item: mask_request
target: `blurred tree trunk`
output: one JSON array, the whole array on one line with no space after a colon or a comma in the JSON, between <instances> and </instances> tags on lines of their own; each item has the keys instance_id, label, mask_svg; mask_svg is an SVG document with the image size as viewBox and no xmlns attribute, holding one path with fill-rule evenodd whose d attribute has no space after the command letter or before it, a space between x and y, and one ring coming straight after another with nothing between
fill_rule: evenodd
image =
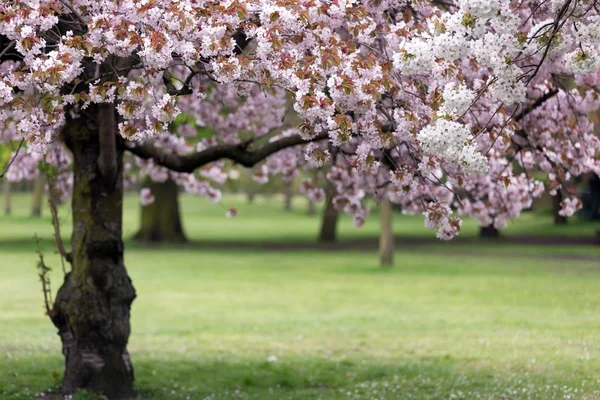
<instances>
[{"instance_id":1,"label":"blurred tree trunk","mask_svg":"<svg viewBox=\"0 0 600 400\"><path fill-rule=\"evenodd\" d=\"M591 196L590 207L591 210L590 215L590 219L600 219L600 176L593 173L589 182L590 198Z\"/></svg>"},{"instance_id":2,"label":"blurred tree trunk","mask_svg":"<svg viewBox=\"0 0 600 400\"><path fill-rule=\"evenodd\" d=\"M182 243L187 241L182 225L179 206L179 191L176 183L170 179L164 182L154 182L147 178L143 186L150 189L154 197L154 203L145 206L141 206L141 223L140 228L134 237L137 240L145 242Z\"/></svg>"},{"instance_id":3,"label":"blurred tree trunk","mask_svg":"<svg viewBox=\"0 0 600 400\"><path fill-rule=\"evenodd\" d=\"M284 209L287 213L292 211L293 191L293 181L288 181L290 182L285 182L284 193Z\"/></svg>"},{"instance_id":4,"label":"blurred tree trunk","mask_svg":"<svg viewBox=\"0 0 600 400\"><path fill-rule=\"evenodd\" d=\"M319 238L319 242L324 243L334 243L337 239L337 227L338 213L333 204L333 199L335 196L335 186L331 182L327 181L326 194L326 202L324 210Z\"/></svg>"},{"instance_id":5,"label":"blurred tree trunk","mask_svg":"<svg viewBox=\"0 0 600 400\"><path fill-rule=\"evenodd\" d=\"M311 216L314 216L316 213L316 208L314 203L311 199L307 199L308 203L307 208L307 214Z\"/></svg>"},{"instance_id":6,"label":"blurred tree trunk","mask_svg":"<svg viewBox=\"0 0 600 400\"><path fill-rule=\"evenodd\" d=\"M493 224L492 224L488 226L480 226L480 237L485 238L496 238L500 236L500 232L499 230L495 228Z\"/></svg>"},{"instance_id":7,"label":"blurred tree trunk","mask_svg":"<svg viewBox=\"0 0 600 400\"><path fill-rule=\"evenodd\" d=\"M380 209L380 239L379 244L380 264L384 267L392 267L394 264L394 237L392 227L392 219L393 217L391 201L386 197L381 200L379 207Z\"/></svg>"},{"instance_id":8,"label":"blurred tree trunk","mask_svg":"<svg viewBox=\"0 0 600 400\"><path fill-rule=\"evenodd\" d=\"M247 191L247 200L248 204L253 204L256 196L256 193L254 188L249 188Z\"/></svg>"},{"instance_id":9,"label":"blurred tree trunk","mask_svg":"<svg viewBox=\"0 0 600 400\"><path fill-rule=\"evenodd\" d=\"M4 213L7 215L11 215L12 211L11 196L11 182L4 178L3 188L4 192Z\"/></svg>"},{"instance_id":10,"label":"blurred tree trunk","mask_svg":"<svg viewBox=\"0 0 600 400\"><path fill-rule=\"evenodd\" d=\"M561 209L561 203L563 199L562 192L559 190L556 195L552 197L553 210L554 224L557 225L563 225L567 224L567 217L565 217L559 214L559 212Z\"/></svg>"},{"instance_id":11,"label":"blurred tree trunk","mask_svg":"<svg viewBox=\"0 0 600 400\"><path fill-rule=\"evenodd\" d=\"M33 191L32 204L31 214L33 217L37 217L41 216L42 206L42 201L45 189L45 178L42 174L35 179Z\"/></svg>"},{"instance_id":12,"label":"blurred tree trunk","mask_svg":"<svg viewBox=\"0 0 600 400\"><path fill-rule=\"evenodd\" d=\"M308 201L307 206L307 214L311 216L313 216L316 214L316 210L315 203L309 198L306 200ZM319 179L319 170L314 169L312 173L312 180L314 184L317 184Z\"/></svg>"}]
</instances>

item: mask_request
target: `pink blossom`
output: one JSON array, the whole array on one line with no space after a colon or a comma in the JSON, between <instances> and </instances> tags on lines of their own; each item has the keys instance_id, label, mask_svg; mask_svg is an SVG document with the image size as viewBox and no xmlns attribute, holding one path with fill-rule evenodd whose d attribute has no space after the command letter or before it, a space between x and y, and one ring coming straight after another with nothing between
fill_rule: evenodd
<instances>
[{"instance_id":1,"label":"pink blossom","mask_svg":"<svg viewBox=\"0 0 600 400\"><path fill-rule=\"evenodd\" d=\"M155 198L153 194L149 188L142 188L140 192L140 202L143 206L147 206L155 202Z\"/></svg>"}]
</instances>

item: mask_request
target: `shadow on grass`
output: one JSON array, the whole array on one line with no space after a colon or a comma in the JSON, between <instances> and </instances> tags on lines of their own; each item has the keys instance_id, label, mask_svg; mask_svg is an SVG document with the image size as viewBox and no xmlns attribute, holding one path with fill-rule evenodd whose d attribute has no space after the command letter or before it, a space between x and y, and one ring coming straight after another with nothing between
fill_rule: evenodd
<instances>
[{"instance_id":1,"label":"shadow on grass","mask_svg":"<svg viewBox=\"0 0 600 400\"><path fill-rule=\"evenodd\" d=\"M576 398L597 398L600 388L597 383L582 385L583 376L574 372L572 376L563 372L558 376L521 367L499 369L492 365L482 365L454 359L451 355L390 362L376 363L371 360L300 358L271 358L261 361L254 359L192 359L183 355L181 359L174 359L176 355L170 354L165 357L155 356L140 356L135 359L136 386L140 399L267 399L340 399L344 398L367 399L443 399L454 398L471 399L475 398L496 399L540 399L561 398L577 392ZM3 382L0 377L0 393L2 400L21 400L34 398L36 392L57 393L61 374L57 369L62 361L54 356L8 362L17 378Z\"/></svg>"},{"instance_id":2,"label":"shadow on grass","mask_svg":"<svg viewBox=\"0 0 600 400\"><path fill-rule=\"evenodd\" d=\"M457 238L450 242L443 242L436 239L404 237L396 236L396 249L404 253L419 253L447 255L480 256L499 258L525 258L582 261L600 261L599 238L519 237L515 236L492 239L472 238ZM378 252L378 238L348 239L326 244L303 240L288 240L263 242L259 240L249 241L191 241L182 244L142 243L127 237L125 241L125 251L138 250L149 251L182 250L193 252L219 252L228 251L258 253L277 253L309 251L313 252L334 253L342 251ZM34 256L37 247L33 238L18 237L0 240L0 251L29 252ZM57 252L54 237L42 237L40 243L41 250L49 255ZM70 249L70 239L63 238L66 248ZM385 273L387 269L378 269L377 273ZM538 249L532 252L532 248Z\"/></svg>"}]
</instances>

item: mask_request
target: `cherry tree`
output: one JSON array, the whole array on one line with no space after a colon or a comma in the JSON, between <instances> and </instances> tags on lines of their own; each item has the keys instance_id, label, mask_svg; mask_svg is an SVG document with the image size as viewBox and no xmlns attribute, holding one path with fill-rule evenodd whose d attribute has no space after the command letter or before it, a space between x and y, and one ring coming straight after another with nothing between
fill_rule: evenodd
<instances>
[{"instance_id":1,"label":"cherry tree","mask_svg":"<svg viewBox=\"0 0 600 400\"><path fill-rule=\"evenodd\" d=\"M426 227L437 231L437 237L448 240L460 233L460 214L499 228L523 211L545 188L530 175L533 170L548 173L550 191L562 191L569 176L600 171L598 139L588 115L598 107L600 20L595 0L550 0L546 1L476 0L436 1L414 0L104 0L17 0L0 4L0 124L2 141L19 146L4 177L14 181L36 176L40 162L47 167L55 196L72 199L73 229L71 252L61 251L72 266L48 313L60 333L66 362L62 390L69 394L83 387L103 392L112 400L133 395L133 367L127 350L130 306L136 294L123 263L122 222L123 187L142 171L157 180L172 178L190 192L218 200L221 194L209 182L226 178L226 158L245 167L254 167L257 182L277 173L292 176L299 167L333 164L327 177L335 189L334 207L352 215L359 226L370 213L362 201L368 193L399 202L407 212L423 213ZM232 117L210 137L196 138L198 125L220 125L218 97ZM581 205L577 199L565 194L561 212L569 216ZM306 180L302 190L314 199L323 198L323 190ZM174 120L182 114L191 119L188 128L172 131ZM292 110L303 123L289 127L280 121ZM141 200L152 202L152 191L142 190ZM565 82L575 78L577 90Z\"/></svg>"}]
</instances>

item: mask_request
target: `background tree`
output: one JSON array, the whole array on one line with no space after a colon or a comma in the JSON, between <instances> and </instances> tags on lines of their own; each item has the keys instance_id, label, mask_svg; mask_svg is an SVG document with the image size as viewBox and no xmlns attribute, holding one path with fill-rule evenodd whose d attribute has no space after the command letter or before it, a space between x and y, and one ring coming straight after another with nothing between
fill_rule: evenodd
<instances>
[{"instance_id":1,"label":"background tree","mask_svg":"<svg viewBox=\"0 0 600 400\"><path fill-rule=\"evenodd\" d=\"M336 190L336 185L331 180L327 179L326 181L325 196L325 204L322 213L322 217L318 240L321 243L333 243L337 241L338 211L335 206L334 201L337 195ZM339 153L334 149L331 164L335 165ZM329 170L327 174L331 173L331 166L328 166Z\"/></svg>"},{"instance_id":2,"label":"background tree","mask_svg":"<svg viewBox=\"0 0 600 400\"><path fill-rule=\"evenodd\" d=\"M11 215L12 211L12 201L11 182L7 180L6 179L3 183L4 206L3 208L5 215Z\"/></svg>"},{"instance_id":3,"label":"background tree","mask_svg":"<svg viewBox=\"0 0 600 400\"><path fill-rule=\"evenodd\" d=\"M500 236L500 232L492 223L491 225L485 226L480 226L480 234L479 232L480 237L485 238L496 238Z\"/></svg>"},{"instance_id":4,"label":"background tree","mask_svg":"<svg viewBox=\"0 0 600 400\"><path fill-rule=\"evenodd\" d=\"M380 235L379 246L380 264L384 267L392 267L394 264L394 237L392 225L393 217L393 211L391 202L388 196L384 196L379 203L380 221Z\"/></svg>"},{"instance_id":5,"label":"background tree","mask_svg":"<svg viewBox=\"0 0 600 400\"><path fill-rule=\"evenodd\" d=\"M321 243L332 243L337 241L337 232L338 212L334 204L334 200L336 196L335 187L334 185L328 182L327 185L325 203L323 210L320 231L318 241Z\"/></svg>"},{"instance_id":6,"label":"background tree","mask_svg":"<svg viewBox=\"0 0 600 400\"><path fill-rule=\"evenodd\" d=\"M37 217L41 216L42 210L42 202L45 190L46 185L44 176L42 174L36 178L34 182L31 213L32 217Z\"/></svg>"},{"instance_id":7,"label":"background tree","mask_svg":"<svg viewBox=\"0 0 600 400\"><path fill-rule=\"evenodd\" d=\"M284 184L284 211L289 212L291 212L293 207L293 202L294 190L293 181L286 181Z\"/></svg>"},{"instance_id":8,"label":"background tree","mask_svg":"<svg viewBox=\"0 0 600 400\"><path fill-rule=\"evenodd\" d=\"M307 211L306 211L309 216L313 216L317 214L316 213L315 201L307 196ZM317 185L319 184L319 170L315 169L312 173L311 179L314 184Z\"/></svg>"},{"instance_id":9,"label":"background tree","mask_svg":"<svg viewBox=\"0 0 600 400\"><path fill-rule=\"evenodd\" d=\"M595 220L600 219L600 176L595 174L589 174L583 178L587 185L587 190L584 194L585 198L582 196L582 201L584 206L581 212L581 217L586 220Z\"/></svg>"},{"instance_id":10,"label":"background tree","mask_svg":"<svg viewBox=\"0 0 600 400\"><path fill-rule=\"evenodd\" d=\"M143 185L141 196L141 206L140 227L138 231L134 236L135 239L144 242L179 243L188 242L183 229L179 203L179 189L176 182L172 179L168 179L163 182L155 182L147 178Z\"/></svg>"}]
</instances>

